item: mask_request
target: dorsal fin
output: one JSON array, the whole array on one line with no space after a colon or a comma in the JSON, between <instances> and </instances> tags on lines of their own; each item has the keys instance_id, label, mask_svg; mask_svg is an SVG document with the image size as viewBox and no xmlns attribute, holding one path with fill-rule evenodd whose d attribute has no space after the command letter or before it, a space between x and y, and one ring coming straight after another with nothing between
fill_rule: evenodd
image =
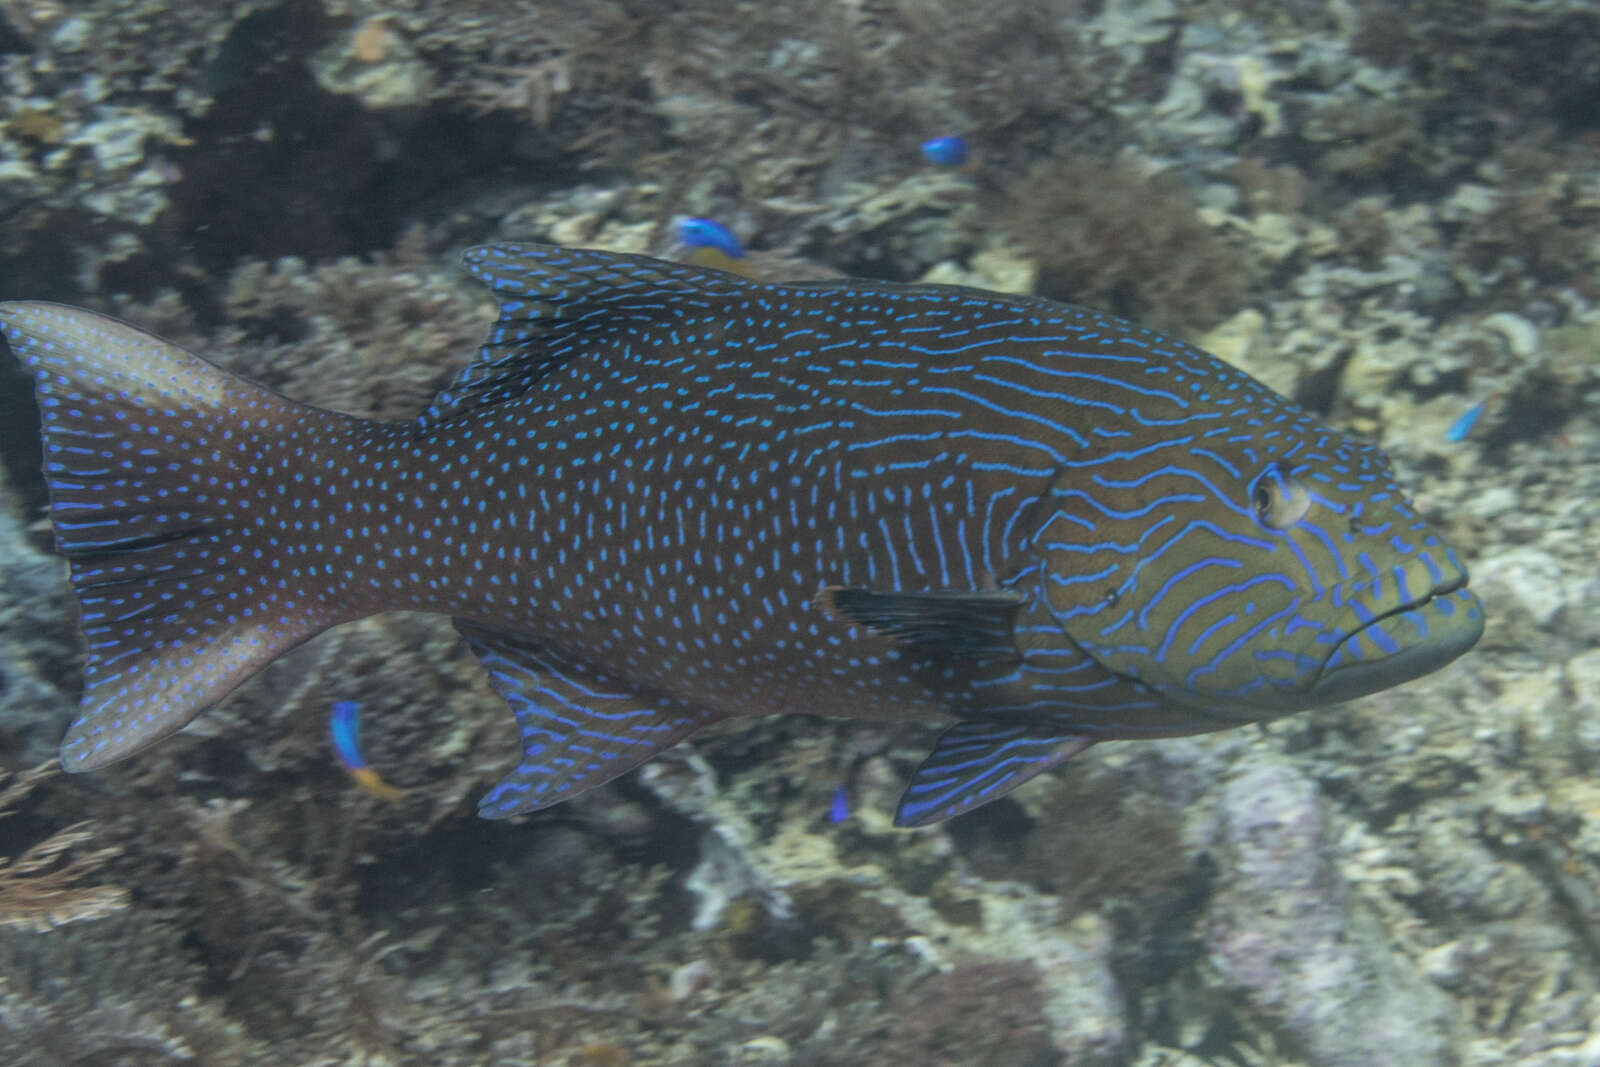
<instances>
[{"instance_id":1,"label":"dorsal fin","mask_svg":"<svg viewBox=\"0 0 1600 1067\"><path fill-rule=\"evenodd\" d=\"M757 288L756 284L722 271L682 265L639 255L531 244L501 244L470 248L462 258L467 270L490 287L500 302L499 317L475 358L419 418L418 432L426 432L441 422L474 409L520 396L553 370L587 350L584 342L658 321L669 307L678 313Z\"/></svg>"}]
</instances>

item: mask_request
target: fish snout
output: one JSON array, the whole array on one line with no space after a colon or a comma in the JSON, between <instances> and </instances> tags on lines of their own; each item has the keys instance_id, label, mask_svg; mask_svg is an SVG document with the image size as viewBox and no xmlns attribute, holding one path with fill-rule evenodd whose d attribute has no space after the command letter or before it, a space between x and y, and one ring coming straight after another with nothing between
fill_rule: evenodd
<instances>
[{"instance_id":1,"label":"fish snout","mask_svg":"<svg viewBox=\"0 0 1600 1067\"><path fill-rule=\"evenodd\" d=\"M1480 638L1485 620L1481 600L1467 588L1468 573L1447 549L1440 558L1428 551L1392 568L1388 574L1353 582L1346 587L1346 605L1351 617L1351 626L1326 659L1310 690L1319 704L1351 699L1406 682L1438 669L1468 651Z\"/></svg>"}]
</instances>

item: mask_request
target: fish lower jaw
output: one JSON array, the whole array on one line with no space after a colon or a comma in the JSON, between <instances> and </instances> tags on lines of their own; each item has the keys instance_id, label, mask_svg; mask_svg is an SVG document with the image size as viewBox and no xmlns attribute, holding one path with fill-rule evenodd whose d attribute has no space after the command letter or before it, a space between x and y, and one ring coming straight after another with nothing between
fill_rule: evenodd
<instances>
[{"instance_id":1,"label":"fish lower jaw","mask_svg":"<svg viewBox=\"0 0 1600 1067\"><path fill-rule=\"evenodd\" d=\"M1317 705L1352 699L1406 682L1438 669L1469 650L1483 633L1483 608L1475 594L1466 589L1464 577L1443 583L1420 600L1394 607L1378 615L1346 635L1329 656L1307 693Z\"/></svg>"}]
</instances>

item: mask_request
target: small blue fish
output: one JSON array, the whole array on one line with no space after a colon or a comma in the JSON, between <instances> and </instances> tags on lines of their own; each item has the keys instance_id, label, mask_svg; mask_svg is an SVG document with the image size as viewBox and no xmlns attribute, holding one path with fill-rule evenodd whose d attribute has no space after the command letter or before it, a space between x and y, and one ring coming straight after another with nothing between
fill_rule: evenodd
<instances>
[{"instance_id":1,"label":"small blue fish","mask_svg":"<svg viewBox=\"0 0 1600 1067\"><path fill-rule=\"evenodd\" d=\"M959 136L942 136L925 141L921 146L921 153L927 162L934 165L948 167L959 167L968 160L968 147L965 139Z\"/></svg>"},{"instance_id":2,"label":"small blue fish","mask_svg":"<svg viewBox=\"0 0 1600 1067\"><path fill-rule=\"evenodd\" d=\"M403 791L386 783L366 761L360 750L360 703L353 701L340 701L333 704L330 725L334 749L341 764L356 782L370 794L379 799L391 802L399 800L403 796Z\"/></svg>"},{"instance_id":3,"label":"small blue fish","mask_svg":"<svg viewBox=\"0 0 1600 1067\"><path fill-rule=\"evenodd\" d=\"M840 784L833 793L829 811L830 822L837 824L844 822L850 816L850 807L848 790L846 786Z\"/></svg>"},{"instance_id":4,"label":"small blue fish","mask_svg":"<svg viewBox=\"0 0 1600 1067\"><path fill-rule=\"evenodd\" d=\"M1452 443L1460 442L1468 436L1486 407L1486 401L1479 401L1470 407L1452 423L1445 436L1446 441Z\"/></svg>"},{"instance_id":5,"label":"small blue fish","mask_svg":"<svg viewBox=\"0 0 1600 1067\"><path fill-rule=\"evenodd\" d=\"M679 225L679 239L692 249L710 248L734 259L744 258L745 250L736 235L724 225L708 218L692 217L681 221Z\"/></svg>"}]
</instances>

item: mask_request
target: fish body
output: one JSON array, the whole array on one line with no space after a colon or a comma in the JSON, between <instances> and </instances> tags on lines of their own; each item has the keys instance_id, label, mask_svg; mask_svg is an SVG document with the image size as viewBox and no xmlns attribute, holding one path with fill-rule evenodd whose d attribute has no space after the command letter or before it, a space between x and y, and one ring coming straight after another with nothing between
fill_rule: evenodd
<instances>
[{"instance_id":1,"label":"fish body","mask_svg":"<svg viewBox=\"0 0 1600 1067\"><path fill-rule=\"evenodd\" d=\"M899 825L934 823L993 799L1099 740L1191 734L1266 719L1383 689L1441 666L1475 643L1483 618L1461 562L1410 508L1380 451L1326 427L1268 388L1194 347L1092 310L968 289L866 282L767 284L645 257L505 244L470 250L465 263L500 300L500 318L475 359L415 422L377 423L290 401L136 329L91 312L40 303L0 304L0 330L37 379L57 545L70 559L89 649L82 712L62 744L69 771L103 766L172 733L282 652L333 624L392 609L449 615L517 716L523 760L479 805L488 818L536 810L613 778L714 720L789 712L951 723L901 800Z\"/></svg>"},{"instance_id":2,"label":"fish body","mask_svg":"<svg viewBox=\"0 0 1600 1067\"><path fill-rule=\"evenodd\" d=\"M968 148L966 140L962 137L953 135L933 138L926 141L921 145L921 152L926 162L937 166L958 167L966 163L968 156Z\"/></svg>"},{"instance_id":3,"label":"fish body","mask_svg":"<svg viewBox=\"0 0 1600 1067\"><path fill-rule=\"evenodd\" d=\"M335 753L341 765L356 783L365 791L380 800L395 802L403 797L403 791L387 783L367 761L362 752L360 740L360 703L353 701L337 701L332 706L330 718L330 734Z\"/></svg>"},{"instance_id":4,"label":"fish body","mask_svg":"<svg viewBox=\"0 0 1600 1067\"><path fill-rule=\"evenodd\" d=\"M731 259L738 259L745 256L745 249L736 235L725 225L712 219L701 217L691 217L681 221L679 225L679 236L684 245L692 249L710 249L721 253Z\"/></svg>"},{"instance_id":5,"label":"fish body","mask_svg":"<svg viewBox=\"0 0 1600 1067\"><path fill-rule=\"evenodd\" d=\"M758 272L746 258L746 251L737 236L726 226L712 219L699 217L681 219L678 228L679 239L687 250L686 261L693 265L732 273L751 280L760 280Z\"/></svg>"},{"instance_id":6,"label":"fish body","mask_svg":"<svg viewBox=\"0 0 1600 1067\"><path fill-rule=\"evenodd\" d=\"M830 822L838 824L848 820L850 813L850 804L848 786L840 785L835 788L830 800L829 817Z\"/></svg>"},{"instance_id":7,"label":"fish body","mask_svg":"<svg viewBox=\"0 0 1600 1067\"><path fill-rule=\"evenodd\" d=\"M1457 443L1466 439L1470 434L1487 406L1487 401L1478 401L1466 409L1451 425L1446 432L1445 439L1451 443Z\"/></svg>"}]
</instances>

